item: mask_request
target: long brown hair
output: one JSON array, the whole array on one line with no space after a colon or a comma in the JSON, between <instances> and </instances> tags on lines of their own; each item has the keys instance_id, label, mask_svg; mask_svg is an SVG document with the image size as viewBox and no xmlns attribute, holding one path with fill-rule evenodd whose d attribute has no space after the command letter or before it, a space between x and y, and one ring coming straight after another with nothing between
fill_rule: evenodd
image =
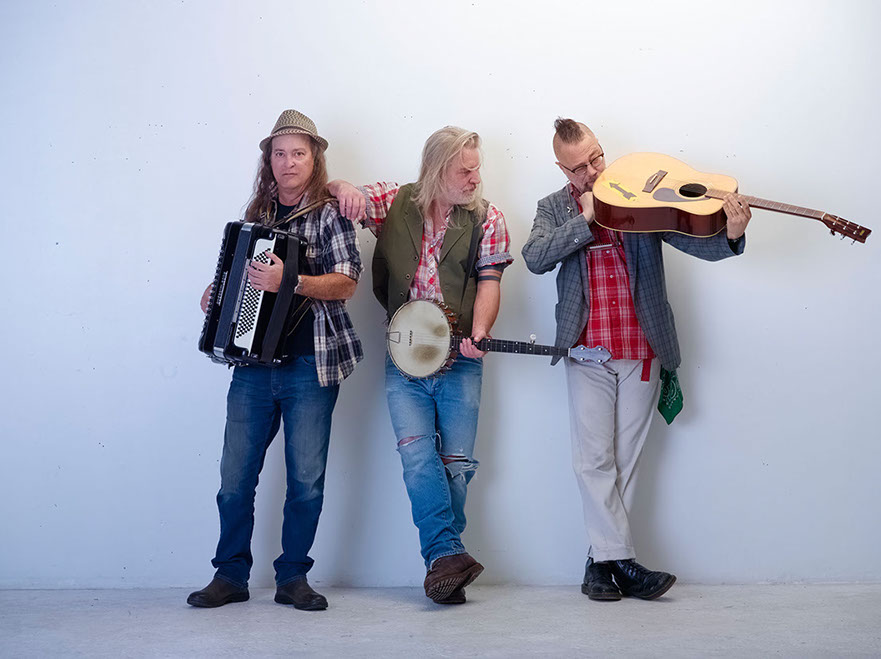
<instances>
[{"instance_id":1,"label":"long brown hair","mask_svg":"<svg viewBox=\"0 0 881 659\"><path fill-rule=\"evenodd\" d=\"M277 185L271 168L272 139L264 147L258 164L259 170L254 185L253 193L245 212L244 221L249 222L264 222L271 221L269 214L273 201L277 196ZM312 201L316 201L329 195L326 187L328 182L327 164L324 150L316 140L310 138L310 142L313 159L313 172L306 189L304 197Z\"/></svg>"}]
</instances>

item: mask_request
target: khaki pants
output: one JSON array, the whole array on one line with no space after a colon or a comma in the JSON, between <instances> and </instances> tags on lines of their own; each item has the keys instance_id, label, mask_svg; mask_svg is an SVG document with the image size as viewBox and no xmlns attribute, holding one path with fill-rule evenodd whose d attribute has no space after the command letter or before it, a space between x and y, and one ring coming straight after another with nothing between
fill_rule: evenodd
<instances>
[{"instance_id":1,"label":"khaki pants","mask_svg":"<svg viewBox=\"0 0 881 659\"><path fill-rule=\"evenodd\" d=\"M642 360L611 360L603 364L566 359L574 472L582 495L585 523L591 546L588 554L596 561L636 558L627 515L633 500L639 458L649 429L660 391L660 363L656 357L651 363L649 381L642 381L643 365Z\"/></svg>"}]
</instances>

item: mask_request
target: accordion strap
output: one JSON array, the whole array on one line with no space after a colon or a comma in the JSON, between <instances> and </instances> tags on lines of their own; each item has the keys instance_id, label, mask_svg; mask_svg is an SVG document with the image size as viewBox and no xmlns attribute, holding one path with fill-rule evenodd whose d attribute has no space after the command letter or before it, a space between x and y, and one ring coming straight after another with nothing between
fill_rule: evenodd
<instances>
[{"instance_id":1,"label":"accordion strap","mask_svg":"<svg viewBox=\"0 0 881 659\"><path fill-rule=\"evenodd\" d=\"M266 330L260 352L259 361L263 363L271 363L276 349L283 333L288 318L288 314L294 295L294 290L299 280L299 240L291 235L288 239L288 253L283 271L282 278L273 309Z\"/></svg>"},{"instance_id":2,"label":"accordion strap","mask_svg":"<svg viewBox=\"0 0 881 659\"><path fill-rule=\"evenodd\" d=\"M325 197L315 202L311 203L294 213L278 224L271 225L271 228L275 229L279 229L293 220L321 207L329 203L337 203L337 200L333 197Z\"/></svg>"},{"instance_id":3,"label":"accordion strap","mask_svg":"<svg viewBox=\"0 0 881 659\"><path fill-rule=\"evenodd\" d=\"M263 363L271 363L277 346L284 332L288 319L289 311L295 296L294 290L299 280L299 242L305 242L301 237L289 234L289 247L281 282L277 295L274 307L269 319L259 357L259 361ZM280 230L291 221L323 206L328 203L336 203L336 199L332 197L326 197L310 204L294 213L281 222L270 227L274 230ZM304 299L305 304L299 305L298 316L295 320L298 324L309 306L309 299Z\"/></svg>"}]
</instances>

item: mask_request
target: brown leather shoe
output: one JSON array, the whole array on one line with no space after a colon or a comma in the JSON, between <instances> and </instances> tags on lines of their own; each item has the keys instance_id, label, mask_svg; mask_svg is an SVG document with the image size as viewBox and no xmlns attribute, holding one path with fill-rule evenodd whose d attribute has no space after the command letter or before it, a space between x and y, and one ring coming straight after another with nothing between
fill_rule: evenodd
<instances>
[{"instance_id":1,"label":"brown leather shoe","mask_svg":"<svg viewBox=\"0 0 881 659\"><path fill-rule=\"evenodd\" d=\"M475 580L485 568L467 553L463 553L436 559L425 577L424 586L426 596L438 603L448 599L457 589L463 589Z\"/></svg>"},{"instance_id":2,"label":"brown leather shoe","mask_svg":"<svg viewBox=\"0 0 881 659\"><path fill-rule=\"evenodd\" d=\"M463 604L466 603L466 596L464 587L459 587L450 594L450 596L445 599L437 601L438 604L451 605Z\"/></svg>"},{"instance_id":3,"label":"brown leather shoe","mask_svg":"<svg viewBox=\"0 0 881 659\"><path fill-rule=\"evenodd\" d=\"M193 606L203 608L211 608L218 607L233 602L241 602L249 600L249 592L247 587L241 588L221 579L215 577L210 584L203 589L190 594L187 599L187 603Z\"/></svg>"}]
</instances>

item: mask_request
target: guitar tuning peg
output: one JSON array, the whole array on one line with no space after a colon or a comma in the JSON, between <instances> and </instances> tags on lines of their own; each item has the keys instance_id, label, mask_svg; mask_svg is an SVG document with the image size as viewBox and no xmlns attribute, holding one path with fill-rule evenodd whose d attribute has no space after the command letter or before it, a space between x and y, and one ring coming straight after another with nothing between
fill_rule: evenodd
<instances>
[{"instance_id":1,"label":"guitar tuning peg","mask_svg":"<svg viewBox=\"0 0 881 659\"><path fill-rule=\"evenodd\" d=\"M535 344L536 340L536 335L534 334L530 334L529 341L531 344Z\"/></svg>"}]
</instances>

